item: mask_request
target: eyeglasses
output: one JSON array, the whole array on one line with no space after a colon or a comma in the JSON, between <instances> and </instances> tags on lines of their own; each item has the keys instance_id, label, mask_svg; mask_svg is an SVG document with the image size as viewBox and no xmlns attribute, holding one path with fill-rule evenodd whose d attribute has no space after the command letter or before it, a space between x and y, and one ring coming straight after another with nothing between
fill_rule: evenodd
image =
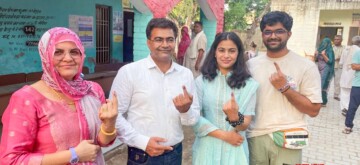
<instances>
[{"instance_id":1,"label":"eyeglasses","mask_svg":"<svg viewBox=\"0 0 360 165\"><path fill-rule=\"evenodd\" d=\"M279 36L284 34L288 32L287 31L282 29L277 30L273 31L267 30L262 32L264 36L268 36L266 37L272 36L272 34L275 34L275 36Z\"/></svg>"},{"instance_id":2,"label":"eyeglasses","mask_svg":"<svg viewBox=\"0 0 360 165\"><path fill-rule=\"evenodd\" d=\"M175 38L173 37L163 38L159 37L155 37L153 40L149 40L151 41L158 44L163 44L165 40L168 44L172 44L175 43Z\"/></svg>"},{"instance_id":3,"label":"eyeglasses","mask_svg":"<svg viewBox=\"0 0 360 165\"><path fill-rule=\"evenodd\" d=\"M54 53L54 54L53 58L57 60L61 60L64 59L65 55L68 54L69 54L71 58L76 59L80 58L82 55L80 50L78 49L71 49L70 51L66 51L62 49L56 49Z\"/></svg>"}]
</instances>

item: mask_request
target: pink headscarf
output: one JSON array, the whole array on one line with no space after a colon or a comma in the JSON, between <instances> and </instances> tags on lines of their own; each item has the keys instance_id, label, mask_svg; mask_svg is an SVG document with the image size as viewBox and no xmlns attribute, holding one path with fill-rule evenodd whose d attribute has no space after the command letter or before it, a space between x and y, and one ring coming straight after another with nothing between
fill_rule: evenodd
<instances>
[{"instance_id":1,"label":"pink headscarf","mask_svg":"<svg viewBox=\"0 0 360 165\"><path fill-rule=\"evenodd\" d=\"M84 48L77 34L70 30L66 28L62 27L56 27L51 29L44 33L39 42L38 48L42 62L43 75L41 79L49 86L54 89L63 93L74 100L80 100L84 96L91 93L90 88L91 90L91 85L88 81L84 81L80 76L82 69L85 57ZM55 50L55 44L66 41L70 41L75 43L77 47L81 52L82 56L81 61L78 72L72 81L66 81L64 78L63 79L55 68L53 62L53 57Z\"/></svg>"},{"instance_id":2,"label":"pink headscarf","mask_svg":"<svg viewBox=\"0 0 360 165\"><path fill-rule=\"evenodd\" d=\"M181 59L183 58L185 54L187 49L189 46L191 42L190 35L189 37L188 27L184 26L183 28L182 26L182 30L184 30L184 32L181 32L181 38L178 48L178 52L177 56L178 60L180 57Z\"/></svg>"}]
</instances>

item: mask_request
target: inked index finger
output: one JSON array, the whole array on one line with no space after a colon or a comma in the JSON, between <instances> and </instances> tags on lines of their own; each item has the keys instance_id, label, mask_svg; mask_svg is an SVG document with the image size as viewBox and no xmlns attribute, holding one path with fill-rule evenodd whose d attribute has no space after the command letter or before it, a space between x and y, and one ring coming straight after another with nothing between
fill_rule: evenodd
<instances>
[{"instance_id":1,"label":"inked index finger","mask_svg":"<svg viewBox=\"0 0 360 165\"><path fill-rule=\"evenodd\" d=\"M182 89L183 87L183 93L185 97L189 96L188 92L185 86L183 84Z\"/></svg>"},{"instance_id":2,"label":"inked index finger","mask_svg":"<svg viewBox=\"0 0 360 165\"><path fill-rule=\"evenodd\" d=\"M278 64L275 62L274 61L274 65L278 73L282 73L280 68Z\"/></svg>"},{"instance_id":3,"label":"inked index finger","mask_svg":"<svg viewBox=\"0 0 360 165\"><path fill-rule=\"evenodd\" d=\"M231 101L232 103L236 103L235 97L233 91L231 94Z\"/></svg>"},{"instance_id":4,"label":"inked index finger","mask_svg":"<svg viewBox=\"0 0 360 165\"><path fill-rule=\"evenodd\" d=\"M191 101L193 98L194 97L190 94L188 92L185 86L183 84L183 93L185 97L190 99Z\"/></svg>"},{"instance_id":5,"label":"inked index finger","mask_svg":"<svg viewBox=\"0 0 360 165\"><path fill-rule=\"evenodd\" d=\"M114 90L113 94L112 101L113 106L117 108L118 106L118 101L116 92Z\"/></svg>"}]
</instances>

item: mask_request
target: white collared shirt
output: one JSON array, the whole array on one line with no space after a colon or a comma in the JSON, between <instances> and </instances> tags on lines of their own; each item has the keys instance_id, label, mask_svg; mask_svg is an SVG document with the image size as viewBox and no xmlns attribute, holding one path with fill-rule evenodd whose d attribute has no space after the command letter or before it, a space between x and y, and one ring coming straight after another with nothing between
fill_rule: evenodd
<instances>
[{"instance_id":1,"label":"white collared shirt","mask_svg":"<svg viewBox=\"0 0 360 165\"><path fill-rule=\"evenodd\" d=\"M182 129L182 125L194 125L197 121L200 115L200 110L193 77L192 72L188 69L173 62L169 70L165 74L160 70L149 55L147 58L123 66L119 71L113 82L111 89L110 96L113 91L116 91L118 98L118 108L119 114L116 122L116 126L118 133L118 138L126 144L140 149L145 150L150 137L158 137L165 138L167 141L161 144L170 146L174 145L182 141L184 137ZM183 93L182 85L185 85L187 90L193 97L193 102L188 112L184 113L180 113L175 107L172 99ZM123 114L128 114L125 120Z\"/></svg>"}]
</instances>

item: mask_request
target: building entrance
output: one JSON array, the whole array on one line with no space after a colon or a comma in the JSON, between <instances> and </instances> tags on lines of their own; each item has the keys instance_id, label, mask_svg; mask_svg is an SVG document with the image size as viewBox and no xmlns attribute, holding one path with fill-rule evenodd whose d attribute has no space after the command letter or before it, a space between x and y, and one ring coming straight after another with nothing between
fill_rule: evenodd
<instances>
[{"instance_id":1,"label":"building entrance","mask_svg":"<svg viewBox=\"0 0 360 165\"><path fill-rule=\"evenodd\" d=\"M320 27L319 30L317 43L316 45L318 46L322 40L326 37L330 38L332 41L335 35L343 35L343 27Z\"/></svg>"}]
</instances>

